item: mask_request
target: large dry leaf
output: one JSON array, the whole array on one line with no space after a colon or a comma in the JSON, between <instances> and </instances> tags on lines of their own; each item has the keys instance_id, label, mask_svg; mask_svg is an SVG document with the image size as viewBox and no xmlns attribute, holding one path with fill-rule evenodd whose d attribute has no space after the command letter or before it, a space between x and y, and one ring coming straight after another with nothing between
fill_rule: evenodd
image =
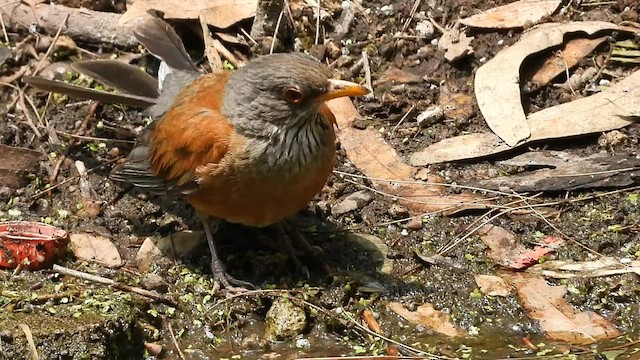
<instances>
[{"instance_id":1,"label":"large dry leaf","mask_svg":"<svg viewBox=\"0 0 640 360\"><path fill-rule=\"evenodd\" d=\"M122 265L122 259L117 249L111 240L103 236L83 232L81 233L70 234L70 247L75 256L79 259L89 261L95 262L108 267L118 267Z\"/></svg>"},{"instance_id":2,"label":"large dry leaf","mask_svg":"<svg viewBox=\"0 0 640 360\"><path fill-rule=\"evenodd\" d=\"M462 336L466 335L464 331L455 325L451 320L449 314L436 310L431 304L427 303L420 305L415 311L411 311L404 307L401 303L396 302L392 302L386 305L391 310L413 324L421 325L433 330L441 334L452 337L457 336Z\"/></svg>"},{"instance_id":3,"label":"large dry leaf","mask_svg":"<svg viewBox=\"0 0 640 360\"><path fill-rule=\"evenodd\" d=\"M637 100L640 96L640 71L636 71L626 78L601 93L539 111L528 116L527 120L528 126L531 130L531 137L521 145L531 142L548 139L561 138L610 131L633 124L640 115L640 104ZM443 162L483 157L514 149L503 142L497 135L488 133L480 133L460 136L443 140L411 155L410 164L420 166Z\"/></svg>"},{"instance_id":4,"label":"large dry leaf","mask_svg":"<svg viewBox=\"0 0 640 360\"><path fill-rule=\"evenodd\" d=\"M607 276L629 273L634 273L640 275L640 261L635 261L623 262L619 259L607 258L603 258L598 260L578 262L557 260L547 261L541 264L537 264L526 270L528 273L537 274L548 277L567 279L574 278L583 278Z\"/></svg>"},{"instance_id":5,"label":"large dry leaf","mask_svg":"<svg viewBox=\"0 0 640 360\"><path fill-rule=\"evenodd\" d=\"M538 152L526 153L498 163L513 166L530 166L534 168L549 167L533 171L528 171L509 176L500 176L495 178L463 182L464 185L495 190L506 188L519 192L558 191L599 188L617 188L630 186L637 182L640 166L640 158L636 158L633 154L624 152L615 154L605 153L598 153L586 157L569 153L552 151L550 152L542 151Z\"/></svg>"},{"instance_id":6,"label":"large dry leaf","mask_svg":"<svg viewBox=\"0 0 640 360\"><path fill-rule=\"evenodd\" d=\"M518 296L530 318L538 321L540 327L550 339L576 344L589 344L600 340L613 338L622 334L612 324L599 315L591 311L580 311L572 307L563 297L567 291L566 286L551 286L543 279L539 277L520 273L504 273L500 274L512 283L517 290Z\"/></svg>"},{"instance_id":7,"label":"large dry leaf","mask_svg":"<svg viewBox=\"0 0 640 360\"><path fill-rule=\"evenodd\" d=\"M329 101L328 106L335 116L339 127L338 136L341 146L345 150L350 161L365 175L373 179L373 186L378 190L399 198L398 202L414 213L424 213L438 211L445 211L451 213L471 208L485 208L483 197L470 193L462 193L449 195L445 194L445 188L440 186L406 183L402 181L415 182L414 175L418 169L405 164L392 147L387 144L379 132L371 128L360 130L352 127L352 123L359 115L350 99L342 98ZM429 175L428 182L444 182L441 178L434 175ZM390 181L378 181L374 179L386 179Z\"/></svg>"},{"instance_id":8,"label":"large dry leaf","mask_svg":"<svg viewBox=\"0 0 640 360\"><path fill-rule=\"evenodd\" d=\"M562 45L565 34L574 33L586 33L590 35L603 30L615 30L629 32L634 32L639 30L619 26L611 23L594 21L590 22L575 22L563 24L555 23L543 24L522 35L519 41L498 53L495 57L479 68L476 74L474 86L478 105L485 120L493 132L508 145L514 147L530 137L532 133L522 106L520 90L520 68L525 58L554 46Z\"/></svg>"},{"instance_id":9,"label":"large dry leaf","mask_svg":"<svg viewBox=\"0 0 640 360\"><path fill-rule=\"evenodd\" d=\"M480 289L481 292L487 295L492 296L498 296L505 297L511 294L512 290L511 286L506 283L504 279L498 276L492 275L487 275L475 274L474 277L476 283Z\"/></svg>"},{"instance_id":10,"label":"large dry leaf","mask_svg":"<svg viewBox=\"0 0 640 360\"><path fill-rule=\"evenodd\" d=\"M35 171L38 165L39 161L43 159L43 153L26 148L14 147L0 144L0 186L7 186L11 188L17 188L23 185L27 174Z\"/></svg>"},{"instance_id":11,"label":"large dry leaf","mask_svg":"<svg viewBox=\"0 0 640 360\"><path fill-rule=\"evenodd\" d=\"M258 0L136 0L121 17L119 21L119 25L123 25L135 18L144 15L150 10L157 10L163 13L165 19L195 20L202 16L206 23L215 27L224 29L235 24L240 21L254 17L257 9Z\"/></svg>"},{"instance_id":12,"label":"large dry leaf","mask_svg":"<svg viewBox=\"0 0 640 360\"><path fill-rule=\"evenodd\" d=\"M587 38L578 38L570 40L564 44L561 50L556 52L553 56L547 58L531 77L531 81L528 81L527 91L532 92L537 90L546 85L557 76L565 73L580 62L583 58L589 54L602 43L607 40L606 36L593 39Z\"/></svg>"},{"instance_id":13,"label":"large dry leaf","mask_svg":"<svg viewBox=\"0 0 640 360\"><path fill-rule=\"evenodd\" d=\"M514 234L503 228L488 224L479 229L480 239L489 247L488 256L495 263L507 268L518 269L526 268L538 263L541 258L547 255L564 242L562 239L551 237L546 237L540 240L540 244L532 249L526 247L520 243Z\"/></svg>"},{"instance_id":14,"label":"large dry leaf","mask_svg":"<svg viewBox=\"0 0 640 360\"><path fill-rule=\"evenodd\" d=\"M500 29L519 28L524 27L525 25L538 23L541 19L554 13L563 1L560 0L521 0L513 3L493 8L483 12L461 20L459 21L463 24L471 27Z\"/></svg>"}]
</instances>

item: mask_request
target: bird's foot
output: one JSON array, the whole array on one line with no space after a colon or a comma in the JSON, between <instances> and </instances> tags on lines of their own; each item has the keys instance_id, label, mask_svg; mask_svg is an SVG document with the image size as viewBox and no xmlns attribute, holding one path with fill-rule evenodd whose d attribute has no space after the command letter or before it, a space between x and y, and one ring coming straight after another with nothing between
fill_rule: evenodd
<instances>
[{"instance_id":1,"label":"bird's foot","mask_svg":"<svg viewBox=\"0 0 640 360\"><path fill-rule=\"evenodd\" d=\"M222 264L218 261L212 261L211 267L213 275L215 280L219 285L219 287L223 289L229 293L240 293L248 291L255 288L255 287L252 283L234 278L226 272Z\"/></svg>"}]
</instances>

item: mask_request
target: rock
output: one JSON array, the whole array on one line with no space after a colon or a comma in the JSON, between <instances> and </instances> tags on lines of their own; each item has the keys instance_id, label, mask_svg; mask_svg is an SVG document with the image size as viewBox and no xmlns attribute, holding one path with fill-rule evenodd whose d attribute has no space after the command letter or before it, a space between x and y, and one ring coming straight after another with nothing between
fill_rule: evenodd
<instances>
[{"instance_id":1,"label":"rock","mask_svg":"<svg viewBox=\"0 0 640 360\"><path fill-rule=\"evenodd\" d=\"M157 274L149 272L144 274L142 278L142 282L141 284L145 289L157 291L161 293L166 293L168 290L168 285L166 281L165 281L163 277Z\"/></svg>"},{"instance_id":2,"label":"rock","mask_svg":"<svg viewBox=\"0 0 640 360\"><path fill-rule=\"evenodd\" d=\"M416 120L419 126L424 127L431 125L436 123L444 117L444 111L441 107L437 106L432 106L417 116Z\"/></svg>"},{"instance_id":3,"label":"rock","mask_svg":"<svg viewBox=\"0 0 640 360\"><path fill-rule=\"evenodd\" d=\"M332 207L331 211L333 216L337 216L342 215L357 209L365 205L370 202L373 198L373 194L367 190L363 190L351 194L347 196L341 201L337 204Z\"/></svg>"},{"instance_id":4,"label":"rock","mask_svg":"<svg viewBox=\"0 0 640 360\"><path fill-rule=\"evenodd\" d=\"M358 233L349 233L345 236L347 241L353 242L363 249L373 252L372 259L381 263L377 268L380 273L385 274L390 274L393 269L393 264L391 260L388 256L389 252L389 248L383 240L373 235Z\"/></svg>"},{"instance_id":5,"label":"rock","mask_svg":"<svg viewBox=\"0 0 640 360\"><path fill-rule=\"evenodd\" d=\"M136 256L136 261L138 261L138 266L140 270L145 271L149 269L151 264L161 261L175 258L180 259L186 255L192 253L194 249L202 244L206 241L203 232L181 231L169 235L159 239L155 239L149 238L145 239Z\"/></svg>"},{"instance_id":6,"label":"rock","mask_svg":"<svg viewBox=\"0 0 640 360\"><path fill-rule=\"evenodd\" d=\"M394 10L393 5L385 5L380 8L380 12L385 15L388 16L392 15L394 12Z\"/></svg>"},{"instance_id":7,"label":"rock","mask_svg":"<svg viewBox=\"0 0 640 360\"><path fill-rule=\"evenodd\" d=\"M429 39L433 38L435 31L433 24L428 20L424 20L419 22L418 23L415 29L418 34L422 36L426 37Z\"/></svg>"},{"instance_id":8,"label":"rock","mask_svg":"<svg viewBox=\"0 0 640 360\"><path fill-rule=\"evenodd\" d=\"M416 218L412 218L407 224L407 228L411 229L412 230L420 230L422 227L422 221L421 217L414 217Z\"/></svg>"},{"instance_id":9,"label":"rock","mask_svg":"<svg viewBox=\"0 0 640 360\"><path fill-rule=\"evenodd\" d=\"M265 319L266 325L265 334L267 339L272 341L281 340L292 338L302 333L307 323L305 310L294 304L289 299L281 298L277 298L268 311Z\"/></svg>"},{"instance_id":10,"label":"rock","mask_svg":"<svg viewBox=\"0 0 640 360\"><path fill-rule=\"evenodd\" d=\"M409 213L408 209L401 205L397 204L393 204L388 210L388 213L395 219L403 219L409 217Z\"/></svg>"}]
</instances>

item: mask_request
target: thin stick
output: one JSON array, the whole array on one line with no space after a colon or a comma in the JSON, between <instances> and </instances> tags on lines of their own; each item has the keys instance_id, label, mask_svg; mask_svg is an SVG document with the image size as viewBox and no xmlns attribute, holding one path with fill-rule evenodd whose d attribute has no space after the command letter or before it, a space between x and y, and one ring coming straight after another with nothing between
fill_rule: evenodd
<instances>
[{"instance_id":1,"label":"thin stick","mask_svg":"<svg viewBox=\"0 0 640 360\"><path fill-rule=\"evenodd\" d=\"M270 52L268 53L272 54L274 49L277 38L277 36L281 22L282 18L284 14L284 8L280 13L279 17L278 18L274 32L270 49Z\"/></svg>"},{"instance_id":2,"label":"thin stick","mask_svg":"<svg viewBox=\"0 0 640 360\"><path fill-rule=\"evenodd\" d=\"M38 64L35 69L32 75L37 75L37 74L41 69L44 64L45 60L47 59L51 52L60 35L62 30L66 23L70 15L71 14L67 14L65 18L60 25L51 43L51 44Z\"/></svg>"},{"instance_id":3,"label":"thin stick","mask_svg":"<svg viewBox=\"0 0 640 360\"><path fill-rule=\"evenodd\" d=\"M135 142L136 141L130 140L113 139L107 138L93 137L87 136L77 135L62 131L56 130L55 131L55 132L61 135L76 139L94 141L100 141L113 143L117 143L134 144Z\"/></svg>"},{"instance_id":4,"label":"thin stick","mask_svg":"<svg viewBox=\"0 0 640 360\"><path fill-rule=\"evenodd\" d=\"M420 4L420 1L422 0L416 0L414 3L410 12L410 16L409 17L405 22L402 29L401 33L404 33L407 29L411 22Z\"/></svg>"},{"instance_id":5,"label":"thin stick","mask_svg":"<svg viewBox=\"0 0 640 360\"><path fill-rule=\"evenodd\" d=\"M202 31L202 35L205 48L205 53L209 62L210 66L212 70L223 69L223 64L219 53L212 42L212 38L208 25L202 15L199 15L199 19Z\"/></svg>"},{"instance_id":6,"label":"thin stick","mask_svg":"<svg viewBox=\"0 0 640 360\"><path fill-rule=\"evenodd\" d=\"M242 32L247 39L251 41L254 45L258 45L257 41L251 37L251 36L244 28L240 27L241 32Z\"/></svg>"},{"instance_id":7,"label":"thin stick","mask_svg":"<svg viewBox=\"0 0 640 360\"><path fill-rule=\"evenodd\" d=\"M321 8L321 0L317 0L317 18L316 25L315 42L316 46L319 42L320 28Z\"/></svg>"},{"instance_id":8,"label":"thin stick","mask_svg":"<svg viewBox=\"0 0 640 360\"><path fill-rule=\"evenodd\" d=\"M111 279L75 270L71 269L55 264L54 263L52 270L60 274L70 276L84 280L111 286L114 288L125 291L134 293L157 301L175 307L178 305L173 300L166 298L154 291L151 291L137 287L118 283Z\"/></svg>"},{"instance_id":9,"label":"thin stick","mask_svg":"<svg viewBox=\"0 0 640 360\"><path fill-rule=\"evenodd\" d=\"M39 360L39 356L34 342L32 333L28 325L20 323L19 322L18 326L24 333L27 339L28 344L30 349L31 349L31 356L32 360Z\"/></svg>"},{"instance_id":10,"label":"thin stick","mask_svg":"<svg viewBox=\"0 0 640 360\"><path fill-rule=\"evenodd\" d=\"M410 108L399 121L394 127L391 131L391 133L394 133L395 131L404 121L415 107L417 105L413 104Z\"/></svg>"},{"instance_id":11,"label":"thin stick","mask_svg":"<svg viewBox=\"0 0 640 360\"><path fill-rule=\"evenodd\" d=\"M233 66L237 68L241 67L245 64L241 61L232 53L217 39L212 39L212 43L214 47L220 55L229 61Z\"/></svg>"},{"instance_id":12,"label":"thin stick","mask_svg":"<svg viewBox=\"0 0 640 360\"><path fill-rule=\"evenodd\" d=\"M365 47L362 51L363 69L365 73L365 85L369 90L371 92L364 97L368 98L373 98L373 91L371 75L371 71L367 52Z\"/></svg>"},{"instance_id":13,"label":"thin stick","mask_svg":"<svg viewBox=\"0 0 640 360\"><path fill-rule=\"evenodd\" d=\"M6 43L9 43L10 41L8 37L8 32L7 34L5 23L3 18L2 11L0 11L0 23L4 37Z\"/></svg>"},{"instance_id":14,"label":"thin stick","mask_svg":"<svg viewBox=\"0 0 640 360\"><path fill-rule=\"evenodd\" d=\"M180 358L180 359L184 360L185 358L185 357L180 348L176 338L170 322L168 323L168 327L172 340Z\"/></svg>"}]
</instances>

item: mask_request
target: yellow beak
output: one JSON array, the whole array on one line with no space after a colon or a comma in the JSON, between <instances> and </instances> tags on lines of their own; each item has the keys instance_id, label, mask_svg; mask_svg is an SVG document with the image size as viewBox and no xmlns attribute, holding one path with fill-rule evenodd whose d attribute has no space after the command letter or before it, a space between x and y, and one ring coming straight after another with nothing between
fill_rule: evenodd
<instances>
[{"instance_id":1,"label":"yellow beak","mask_svg":"<svg viewBox=\"0 0 640 360\"><path fill-rule=\"evenodd\" d=\"M341 97L352 96L360 96L368 94L370 91L365 87L361 85L351 82L343 80L329 79L329 86L326 92L319 96L319 100L323 101L327 101L333 99Z\"/></svg>"}]
</instances>

